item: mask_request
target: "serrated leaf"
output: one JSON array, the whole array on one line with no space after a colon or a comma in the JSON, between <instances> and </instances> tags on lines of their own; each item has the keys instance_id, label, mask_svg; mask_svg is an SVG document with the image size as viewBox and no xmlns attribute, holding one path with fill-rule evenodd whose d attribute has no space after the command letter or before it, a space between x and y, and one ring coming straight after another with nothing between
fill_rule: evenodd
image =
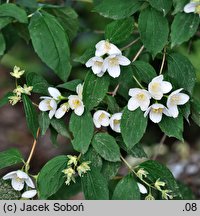
<instances>
[{"instance_id":1,"label":"serrated leaf","mask_svg":"<svg viewBox=\"0 0 200 216\"><path fill-rule=\"evenodd\" d=\"M123 113L121 121L121 133L126 146L129 149L133 148L133 146L139 142L143 136L146 130L147 124L147 118L144 117L144 113L138 108L137 110L133 111L129 111L127 107L123 112Z\"/></svg>"},{"instance_id":2,"label":"serrated leaf","mask_svg":"<svg viewBox=\"0 0 200 216\"><path fill-rule=\"evenodd\" d=\"M117 185L114 191L112 198L112 200L139 200L140 198L140 192L136 181L133 177L132 174L130 174L122 178Z\"/></svg>"},{"instance_id":3,"label":"serrated leaf","mask_svg":"<svg viewBox=\"0 0 200 216\"><path fill-rule=\"evenodd\" d=\"M100 172L99 168L93 168L92 166L91 171L90 171L83 175L82 179L81 177L82 186L84 194L86 200L108 200L109 198L109 194L108 185L106 180L102 175Z\"/></svg>"},{"instance_id":4,"label":"serrated leaf","mask_svg":"<svg viewBox=\"0 0 200 216\"><path fill-rule=\"evenodd\" d=\"M0 31L0 55L1 57L4 53L6 48L5 40L3 35Z\"/></svg>"},{"instance_id":5,"label":"serrated leaf","mask_svg":"<svg viewBox=\"0 0 200 216\"><path fill-rule=\"evenodd\" d=\"M75 80L70 81L59 85L56 87L66 89L72 91L76 91L76 89L77 85L81 83L83 81L79 79L75 79Z\"/></svg>"},{"instance_id":6,"label":"serrated leaf","mask_svg":"<svg viewBox=\"0 0 200 216\"><path fill-rule=\"evenodd\" d=\"M28 73L27 72L26 81L28 86L33 86L33 90L31 90L35 93L43 94L47 95L49 94L48 91L48 87L50 87L50 84L40 75L36 73L32 72Z\"/></svg>"},{"instance_id":7,"label":"serrated leaf","mask_svg":"<svg viewBox=\"0 0 200 216\"><path fill-rule=\"evenodd\" d=\"M159 12L152 8L147 8L141 12L139 18L138 27L141 37L141 39L146 49L154 56L162 50L167 43L168 39L169 30L168 21L165 17L163 17L161 12Z\"/></svg>"},{"instance_id":8,"label":"serrated leaf","mask_svg":"<svg viewBox=\"0 0 200 216\"><path fill-rule=\"evenodd\" d=\"M74 139L72 140L72 144L75 150L84 154L85 153L86 153L88 149L91 142L93 136L94 128L92 117L90 113L88 112L83 112L85 113L81 116L78 116L74 113L72 113L70 120L69 126L70 130L73 134Z\"/></svg>"},{"instance_id":9,"label":"serrated leaf","mask_svg":"<svg viewBox=\"0 0 200 216\"><path fill-rule=\"evenodd\" d=\"M39 126L38 122L38 118L35 108L32 103L32 102L27 95L22 95L22 99L24 107L26 119L27 125L32 134L33 134L34 138L38 137L37 136L37 131Z\"/></svg>"},{"instance_id":10,"label":"serrated leaf","mask_svg":"<svg viewBox=\"0 0 200 216\"><path fill-rule=\"evenodd\" d=\"M39 115L39 126L41 130L41 135L45 135L46 132L49 127L50 123L50 119L48 113L46 112L41 112Z\"/></svg>"},{"instance_id":11,"label":"serrated leaf","mask_svg":"<svg viewBox=\"0 0 200 216\"><path fill-rule=\"evenodd\" d=\"M71 69L68 40L66 34L64 30L55 17L43 11L35 13L31 18L29 26L29 30L34 49L35 51L42 60L44 62L64 81L66 81L70 73Z\"/></svg>"},{"instance_id":12,"label":"serrated leaf","mask_svg":"<svg viewBox=\"0 0 200 216\"><path fill-rule=\"evenodd\" d=\"M172 2L173 4L172 0L148 0L151 6L160 11L163 12L164 16L169 12L172 6Z\"/></svg>"},{"instance_id":13,"label":"serrated leaf","mask_svg":"<svg viewBox=\"0 0 200 216\"><path fill-rule=\"evenodd\" d=\"M111 162L115 162L120 161L120 151L119 147L116 142L114 138L108 134L106 133L97 133L94 137L92 141L92 144L94 148L100 156L106 160Z\"/></svg>"},{"instance_id":14,"label":"serrated leaf","mask_svg":"<svg viewBox=\"0 0 200 216\"><path fill-rule=\"evenodd\" d=\"M175 17L172 23L171 30L171 47L174 47L175 45L179 45L189 40L196 32L200 22L199 15L191 13L191 14L182 13L178 13Z\"/></svg>"},{"instance_id":15,"label":"serrated leaf","mask_svg":"<svg viewBox=\"0 0 200 216\"><path fill-rule=\"evenodd\" d=\"M0 5L0 17L9 17L13 18L22 23L28 23L28 20L26 12L21 8L19 7L15 4L9 3L4 4Z\"/></svg>"},{"instance_id":16,"label":"serrated leaf","mask_svg":"<svg viewBox=\"0 0 200 216\"><path fill-rule=\"evenodd\" d=\"M102 0L94 9L94 11L105 17L111 18L114 19L120 19L128 17L138 11L142 4L142 2L140 2L137 0L131 0L133 1L127 0Z\"/></svg>"},{"instance_id":17,"label":"serrated leaf","mask_svg":"<svg viewBox=\"0 0 200 216\"><path fill-rule=\"evenodd\" d=\"M89 71L86 77L84 82L83 93L83 102L85 106L88 111L91 110L101 102L105 96L108 91L109 83L109 78L108 76L98 77L95 75L90 71Z\"/></svg>"},{"instance_id":18,"label":"serrated leaf","mask_svg":"<svg viewBox=\"0 0 200 216\"><path fill-rule=\"evenodd\" d=\"M165 166L157 161L150 160L142 163L138 166L138 169L144 168L143 169L148 172L147 178L150 182L154 184L157 181L155 180L161 179L159 180L165 182L165 189L170 190L172 191L172 195L175 197L181 196L178 185L177 185L176 181L173 176L169 169Z\"/></svg>"},{"instance_id":19,"label":"serrated leaf","mask_svg":"<svg viewBox=\"0 0 200 216\"><path fill-rule=\"evenodd\" d=\"M177 118L173 118L164 116L162 120L159 124L160 129L168 136L170 137L174 137L182 141L183 141L183 118L180 114Z\"/></svg>"},{"instance_id":20,"label":"serrated leaf","mask_svg":"<svg viewBox=\"0 0 200 216\"><path fill-rule=\"evenodd\" d=\"M51 120L51 124L53 128L57 131L57 133L65 137L70 139L71 137L70 133L67 127L67 123L65 123L63 119L58 119L54 118L52 119Z\"/></svg>"},{"instance_id":21,"label":"serrated leaf","mask_svg":"<svg viewBox=\"0 0 200 216\"><path fill-rule=\"evenodd\" d=\"M65 180L64 175L62 172L67 166L67 160L68 162L67 156L63 155L61 155L54 158L47 162L43 168L41 170L38 176L37 182L39 193L40 200L41 199L46 199L57 192L64 182Z\"/></svg>"},{"instance_id":22,"label":"serrated leaf","mask_svg":"<svg viewBox=\"0 0 200 216\"><path fill-rule=\"evenodd\" d=\"M0 152L0 169L23 162L23 157L21 153L18 149L14 148L11 148L2 152Z\"/></svg>"},{"instance_id":23,"label":"serrated leaf","mask_svg":"<svg viewBox=\"0 0 200 216\"><path fill-rule=\"evenodd\" d=\"M178 53L172 53L174 54L170 54L168 60L168 70L167 74L171 83L173 83L173 86L176 88L182 88L192 94L196 79L196 76L194 67L189 60L184 56Z\"/></svg>"},{"instance_id":24,"label":"serrated leaf","mask_svg":"<svg viewBox=\"0 0 200 216\"><path fill-rule=\"evenodd\" d=\"M121 43L127 40L131 35L134 29L134 22L133 18L130 17L128 18L115 21L112 22L107 25L105 29L105 38L109 40L111 42L115 44Z\"/></svg>"},{"instance_id":25,"label":"serrated leaf","mask_svg":"<svg viewBox=\"0 0 200 216\"><path fill-rule=\"evenodd\" d=\"M131 65L133 65L133 69L135 69L135 71L139 79L148 84L149 83L150 83L153 78L157 76L155 69L148 63L143 61L136 61Z\"/></svg>"}]
</instances>

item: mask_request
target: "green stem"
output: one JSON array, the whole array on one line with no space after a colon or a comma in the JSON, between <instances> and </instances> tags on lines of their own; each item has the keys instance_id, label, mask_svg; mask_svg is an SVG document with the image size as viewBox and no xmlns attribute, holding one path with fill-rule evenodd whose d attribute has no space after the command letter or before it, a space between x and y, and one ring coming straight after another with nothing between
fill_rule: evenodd
<instances>
[{"instance_id":1,"label":"green stem","mask_svg":"<svg viewBox=\"0 0 200 216\"><path fill-rule=\"evenodd\" d=\"M137 84L143 89L145 89L141 84L137 78L133 75L133 77Z\"/></svg>"}]
</instances>

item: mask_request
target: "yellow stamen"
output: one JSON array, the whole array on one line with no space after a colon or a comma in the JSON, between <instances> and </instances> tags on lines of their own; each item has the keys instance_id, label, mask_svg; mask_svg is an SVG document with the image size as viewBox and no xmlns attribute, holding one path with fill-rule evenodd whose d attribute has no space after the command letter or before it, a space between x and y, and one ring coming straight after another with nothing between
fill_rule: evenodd
<instances>
[{"instance_id":1,"label":"yellow stamen","mask_svg":"<svg viewBox=\"0 0 200 216\"><path fill-rule=\"evenodd\" d=\"M153 83L151 87L152 91L157 92L159 91L160 87L160 83L154 82L156 83Z\"/></svg>"},{"instance_id":2,"label":"yellow stamen","mask_svg":"<svg viewBox=\"0 0 200 216\"><path fill-rule=\"evenodd\" d=\"M195 13L200 14L200 5L197 5L195 9Z\"/></svg>"},{"instance_id":3,"label":"yellow stamen","mask_svg":"<svg viewBox=\"0 0 200 216\"><path fill-rule=\"evenodd\" d=\"M110 49L110 43L107 41L106 40L104 47L104 48L106 51L107 53Z\"/></svg>"},{"instance_id":4,"label":"yellow stamen","mask_svg":"<svg viewBox=\"0 0 200 216\"><path fill-rule=\"evenodd\" d=\"M110 59L109 58L109 63L111 66L115 66L119 64L118 60L119 59L115 57Z\"/></svg>"},{"instance_id":5,"label":"yellow stamen","mask_svg":"<svg viewBox=\"0 0 200 216\"><path fill-rule=\"evenodd\" d=\"M95 64L96 66L101 67L102 67L103 63L104 62L98 61L96 61Z\"/></svg>"},{"instance_id":6,"label":"yellow stamen","mask_svg":"<svg viewBox=\"0 0 200 216\"><path fill-rule=\"evenodd\" d=\"M138 93L140 94L136 94L138 95L136 96L138 100L144 101L146 98L146 96L142 93Z\"/></svg>"},{"instance_id":7,"label":"yellow stamen","mask_svg":"<svg viewBox=\"0 0 200 216\"><path fill-rule=\"evenodd\" d=\"M120 124L120 120L115 119L113 122L115 126L116 125Z\"/></svg>"},{"instance_id":8,"label":"yellow stamen","mask_svg":"<svg viewBox=\"0 0 200 216\"><path fill-rule=\"evenodd\" d=\"M163 112L163 108L154 109L153 107L152 111L155 113L162 113Z\"/></svg>"},{"instance_id":9,"label":"yellow stamen","mask_svg":"<svg viewBox=\"0 0 200 216\"><path fill-rule=\"evenodd\" d=\"M81 104L82 103L78 100L73 100L73 102L72 102L74 106L75 109L79 107Z\"/></svg>"},{"instance_id":10,"label":"yellow stamen","mask_svg":"<svg viewBox=\"0 0 200 216\"><path fill-rule=\"evenodd\" d=\"M102 121L106 116L106 114L105 113L101 113L100 117L99 115L99 120Z\"/></svg>"}]
</instances>

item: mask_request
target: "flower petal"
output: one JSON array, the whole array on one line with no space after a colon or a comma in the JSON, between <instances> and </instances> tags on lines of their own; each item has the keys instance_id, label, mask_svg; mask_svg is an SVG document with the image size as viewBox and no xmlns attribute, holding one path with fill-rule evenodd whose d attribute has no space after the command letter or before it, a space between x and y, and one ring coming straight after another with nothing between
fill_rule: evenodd
<instances>
[{"instance_id":1,"label":"flower petal","mask_svg":"<svg viewBox=\"0 0 200 216\"><path fill-rule=\"evenodd\" d=\"M52 119L56 111L57 110L50 110L49 114L49 118Z\"/></svg>"},{"instance_id":2,"label":"flower petal","mask_svg":"<svg viewBox=\"0 0 200 216\"><path fill-rule=\"evenodd\" d=\"M60 107L55 113L55 118L59 119L63 117L65 114L66 113L66 109L65 109L62 107Z\"/></svg>"},{"instance_id":3,"label":"flower petal","mask_svg":"<svg viewBox=\"0 0 200 216\"><path fill-rule=\"evenodd\" d=\"M18 170L17 173L17 177L21 178L22 179L28 179L29 177L26 173L20 170Z\"/></svg>"},{"instance_id":4,"label":"flower petal","mask_svg":"<svg viewBox=\"0 0 200 216\"><path fill-rule=\"evenodd\" d=\"M177 104L179 105L183 105L188 102L190 98L187 94L181 93L179 93L179 96L180 98Z\"/></svg>"},{"instance_id":5,"label":"flower petal","mask_svg":"<svg viewBox=\"0 0 200 216\"><path fill-rule=\"evenodd\" d=\"M79 116L81 116L84 112L84 105L82 105L80 106L75 109L74 110L75 114Z\"/></svg>"},{"instance_id":6,"label":"flower petal","mask_svg":"<svg viewBox=\"0 0 200 216\"><path fill-rule=\"evenodd\" d=\"M130 90L129 88L129 93L128 94L133 97L140 93L141 91L141 89L139 88L131 88Z\"/></svg>"},{"instance_id":7,"label":"flower petal","mask_svg":"<svg viewBox=\"0 0 200 216\"><path fill-rule=\"evenodd\" d=\"M49 102L48 104L49 99L44 99L46 100L42 100L39 104L39 110L44 111L48 111L49 109Z\"/></svg>"},{"instance_id":8,"label":"flower petal","mask_svg":"<svg viewBox=\"0 0 200 216\"><path fill-rule=\"evenodd\" d=\"M133 98L130 98L128 102L128 110L132 111L136 110L139 106L138 102Z\"/></svg>"},{"instance_id":9,"label":"flower petal","mask_svg":"<svg viewBox=\"0 0 200 216\"><path fill-rule=\"evenodd\" d=\"M158 113L153 111L152 109L150 112L149 118L150 116L151 121L155 123L159 123L162 119L162 113Z\"/></svg>"},{"instance_id":10,"label":"flower petal","mask_svg":"<svg viewBox=\"0 0 200 216\"><path fill-rule=\"evenodd\" d=\"M163 81L161 84L162 88L162 92L165 94L171 91L172 87L171 83L166 81Z\"/></svg>"},{"instance_id":11,"label":"flower petal","mask_svg":"<svg viewBox=\"0 0 200 216\"><path fill-rule=\"evenodd\" d=\"M29 176L28 179L25 179L25 183L28 184L26 185L32 188L35 188L35 186L31 178Z\"/></svg>"},{"instance_id":12,"label":"flower petal","mask_svg":"<svg viewBox=\"0 0 200 216\"><path fill-rule=\"evenodd\" d=\"M151 109L151 106L145 111L144 116L144 117L148 117L147 116L149 113Z\"/></svg>"},{"instance_id":13,"label":"flower petal","mask_svg":"<svg viewBox=\"0 0 200 216\"><path fill-rule=\"evenodd\" d=\"M146 100L142 101L140 101L140 104L139 104L142 111L146 111L148 108L150 104L150 100L148 97Z\"/></svg>"},{"instance_id":14,"label":"flower petal","mask_svg":"<svg viewBox=\"0 0 200 216\"><path fill-rule=\"evenodd\" d=\"M87 66L85 67L92 67L94 64L93 57L91 58L87 61L85 65Z\"/></svg>"},{"instance_id":15,"label":"flower petal","mask_svg":"<svg viewBox=\"0 0 200 216\"><path fill-rule=\"evenodd\" d=\"M17 171L13 171L11 172L10 172L3 176L3 180L11 179L17 176Z\"/></svg>"},{"instance_id":16,"label":"flower petal","mask_svg":"<svg viewBox=\"0 0 200 216\"><path fill-rule=\"evenodd\" d=\"M13 178L11 182L12 187L15 189L13 190L20 191L24 188L24 180L23 179L19 179Z\"/></svg>"},{"instance_id":17,"label":"flower petal","mask_svg":"<svg viewBox=\"0 0 200 216\"><path fill-rule=\"evenodd\" d=\"M121 54L121 52L116 45L115 45L111 43L110 44L110 48L108 52L109 55L116 54Z\"/></svg>"},{"instance_id":18,"label":"flower petal","mask_svg":"<svg viewBox=\"0 0 200 216\"><path fill-rule=\"evenodd\" d=\"M110 76L114 78L121 76L120 75L120 66L109 66L111 67L107 67L109 68L107 69Z\"/></svg>"},{"instance_id":19,"label":"flower petal","mask_svg":"<svg viewBox=\"0 0 200 216\"><path fill-rule=\"evenodd\" d=\"M195 2L191 2L187 4L186 4L184 8L184 12L187 13L195 12L197 3Z\"/></svg>"},{"instance_id":20,"label":"flower petal","mask_svg":"<svg viewBox=\"0 0 200 216\"><path fill-rule=\"evenodd\" d=\"M22 194L22 198L24 198L29 199L34 197L35 195L36 197L37 191L38 190L30 190L28 191L27 191Z\"/></svg>"},{"instance_id":21,"label":"flower petal","mask_svg":"<svg viewBox=\"0 0 200 216\"><path fill-rule=\"evenodd\" d=\"M105 72L101 71L103 72L98 73L97 75L98 77L102 77L103 76Z\"/></svg>"},{"instance_id":22,"label":"flower petal","mask_svg":"<svg viewBox=\"0 0 200 216\"><path fill-rule=\"evenodd\" d=\"M50 105L53 110L56 110L57 108L57 104L55 100L53 98L50 102Z\"/></svg>"},{"instance_id":23,"label":"flower petal","mask_svg":"<svg viewBox=\"0 0 200 216\"><path fill-rule=\"evenodd\" d=\"M61 95L60 91L58 89L51 87L49 87L48 90L49 94L56 100L58 100Z\"/></svg>"},{"instance_id":24,"label":"flower petal","mask_svg":"<svg viewBox=\"0 0 200 216\"><path fill-rule=\"evenodd\" d=\"M93 65L92 68L93 73L96 74L100 73L102 71L102 67L95 65Z\"/></svg>"},{"instance_id":25,"label":"flower petal","mask_svg":"<svg viewBox=\"0 0 200 216\"><path fill-rule=\"evenodd\" d=\"M137 183L137 184L139 188L140 193L142 194L146 194L147 192L147 190L145 186L140 183Z\"/></svg>"},{"instance_id":26,"label":"flower petal","mask_svg":"<svg viewBox=\"0 0 200 216\"><path fill-rule=\"evenodd\" d=\"M106 117L102 119L100 123L101 123L101 125L105 127L109 126L110 122L109 117Z\"/></svg>"},{"instance_id":27,"label":"flower petal","mask_svg":"<svg viewBox=\"0 0 200 216\"><path fill-rule=\"evenodd\" d=\"M124 56L122 56L122 55L118 57L119 64L125 66L129 65L131 62L129 59Z\"/></svg>"},{"instance_id":28,"label":"flower petal","mask_svg":"<svg viewBox=\"0 0 200 216\"><path fill-rule=\"evenodd\" d=\"M176 106L172 106L168 107L168 109L170 114L173 118L177 118L179 113L178 107Z\"/></svg>"}]
</instances>

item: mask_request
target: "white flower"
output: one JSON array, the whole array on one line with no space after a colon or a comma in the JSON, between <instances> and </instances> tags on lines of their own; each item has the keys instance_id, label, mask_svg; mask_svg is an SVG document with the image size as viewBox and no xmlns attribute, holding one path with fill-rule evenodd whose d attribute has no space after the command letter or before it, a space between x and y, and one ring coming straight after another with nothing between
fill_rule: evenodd
<instances>
[{"instance_id":1,"label":"white flower","mask_svg":"<svg viewBox=\"0 0 200 216\"><path fill-rule=\"evenodd\" d=\"M49 86L48 91L50 95L51 97L52 95L52 98L59 101L62 96L59 90L55 88L51 87L50 88Z\"/></svg>"},{"instance_id":2,"label":"white flower","mask_svg":"<svg viewBox=\"0 0 200 216\"><path fill-rule=\"evenodd\" d=\"M146 111L148 109L150 102L151 96L149 92L143 89L135 88L133 88L129 90L129 94L131 97L128 102L128 108L130 111L134 111L135 110L139 107L140 107L142 111Z\"/></svg>"},{"instance_id":3,"label":"white flower","mask_svg":"<svg viewBox=\"0 0 200 216\"><path fill-rule=\"evenodd\" d=\"M163 75L160 75L156 77L152 79L153 80L149 83L148 88L148 90L153 98L157 100L159 100L164 96L162 95L171 91L172 87L171 83L166 81L163 81Z\"/></svg>"},{"instance_id":4,"label":"white flower","mask_svg":"<svg viewBox=\"0 0 200 216\"><path fill-rule=\"evenodd\" d=\"M147 190L145 186L140 183L137 183L137 184L139 188L140 193L142 194L146 194L147 192Z\"/></svg>"},{"instance_id":5,"label":"white flower","mask_svg":"<svg viewBox=\"0 0 200 216\"><path fill-rule=\"evenodd\" d=\"M102 126L106 127L107 126L110 124L110 120L109 117L110 119L110 114L107 112L103 110L99 110L95 112L93 116L93 121L95 125L96 128L100 128Z\"/></svg>"},{"instance_id":6,"label":"white flower","mask_svg":"<svg viewBox=\"0 0 200 216\"><path fill-rule=\"evenodd\" d=\"M59 109L57 109L55 113L55 117L58 119L62 118L65 114L65 113L69 111L70 107L69 108L69 103L67 102L63 104L62 104Z\"/></svg>"},{"instance_id":7,"label":"white flower","mask_svg":"<svg viewBox=\"0 0 200 216\"><path fill-rule=\"evenodd\" d=\"M76 90L77 93L80 99L82 100L83 88L84 84L81 84L81 83L77 85Z\"/></svg>"},{"instance_id":8,"label":"white flower","mask_svg":"<svg viewBox=\"0 0 200 216\"><path fill-rule=\"evenodd\" d=\"M122 132L121 131L120 127L120 123L122 115L121 111L120 113L117 113L113 114L111 118L110 119L110 126L112 129L114 131L118 133Z\"/></svg>"},{"instance_id":9,"label":"white flower","mask_svg":"<svg viewBox=\"0 0 200 216\"><path fill-rule=\"evenodd\" d=\"M34 197L35 195L36 197L37 191L38 190L29 190L27 191L26 191L23 193L21 197L24 198L29 199Z\"/></svg>"},{"instance_id":10,"label":"white flower","mask_svg":"<svg viewBox=\"0 0 200 216\"><path fill-rule=\"evenodd\" d=\"M93 73L97 75L98 77L102 77L104 75L105 71L103 66L103 62L104 62L103 58L96 56L97 57L93 57L89 59L86 63L86 67L92 67L92 69Z\"/></svg>"},{"instance_id":11,"label":"white flower","mask_svg":"<svg viewBox=\"0 0 200 216\"><path fill-rule=\"evenodd\" d=\"M109 56L104 60L103 68L104 66L103 71L106 71L107 70L110 76L114 78L119 77L120 75L121 70L120 69L120 65L126 66L130 64L131 63L129 59L122 55L118 55L114 54Z\"/></svg>"},{"instance_id":12,"label":"white flower","mask_svg":"<svg viewBox=\"0 0 200 216\"><path fill-rule=\"evenodd\" d=\"M166 116L170 116L168 109L163 105L161 104L156 103L158 104L154 104L149 107L144 114L145 118L149 113L149 116L152 122L153 121L155 123L159 123L162 119L163 112Z\"/></svg>"},{"instance_id":13,"label":"white flower","mask_svg":"<svg viewBox=\"0 0 200 216\"><path fill-rule=\"evenodd\" d=\"M15 93L17 97L21 97L21 94L24 93L24 89L19 85L13 90L14 95Z\"/></svg>"},{"instance_id":14,"label":"white flower","mask_svg":"<svg viewBox=\"0 0 200 216\"><path fill-rule=\"evenodd\" d=\"M55 101L56 100L50 97L40 97L41 99L45 99L43 100L39 103L39 109L42 111L50 111L49 114L49 118L52 119L52 118L56 112L57 106L57 102Z\"/></svg>"},{"instance_id":15,"label":"white flower","mask_svg":"<svg viewBox=\"0 0 200 216\"><path fill-rule=\"evenodd\" d=\"M179 111L178 112L178 107L176 106L181 105L182 105L188 102L189 98L190 97L186 94L182 93L179 93L184 89L180 88L182 89L179 89L173 92L168 96L167 105L169 111L172 117L174 118L178 117Z\"/></svg>"},{"instance_id":16,"label":"white flower","mask_svg":"<svg viewBox=\"0 0 200 216\"><path fill-rule=\"evenodd\" d=\"M96 56L103 56L105 54L110 54L108 55L117 54L121 54L121 51L113 44L106 40L101 40L101 41L97 43L95 47L96 47L95 57Z\"/></svg>"},{"instance_id":17,"label":"white flower","mask_svg":"<svg viewBox=\"0 0 200 216\"><path fill-rule=\"evenodd\" d=\"M9 173L4 176L3 175L3 180L11 179L11 184L14 189L14 190L19 191L20 191L24 188L24 184L25 184L30 187L33 188L35 188L35 186L31 178L24 172L20 170L16 170L18 171L13 171Z\"/></svg>"},{"instance_id":18,"label":"white flower","mask_svg":"<svg viewBox=\"0 0 200 216\"><path fill-rule=\"evenodd\" d=\"M23 93L29 95L31 95L31 92L33 88L33 86L28 86L25 84L24 83L23 89Z\"/></svg>"},{"instance_id":19,"label":"white flower","mask_svg":"<svg viewBox=\"0 0 200 216\"><path fill-rule=\"evenodd\" d=\"M198 0L193 0L191 1L189 2L191 3L186 4L184 8L184 12L187 13L193 13L191 12L196 13L200 15L200 1Z\"/></svg>"},{"instance_id":20,"label":"white flower","mask_svg":"<svg viewBox=\"0 0 200 216\"><path fill-rule=\"evenodd\" d=\"M13 72L10 72L11 76L16 77L14 78L18 79L23 75L25 71L24 70L20 70L20 67L14 66Z\"/></svg>"},{"instance_id":21,"label":"white flower","mask_svg":"<svg viewBox=\"0 0 200 216\"><path fill-rule=\"evenodd\" d=\"M68 97L69 101L68 102L71 109L74 110L74 111L76 115L81 116L83 114L84 110L84 105L82 101L78 95L71 95Z\"/></svg>"}]
</instances>

